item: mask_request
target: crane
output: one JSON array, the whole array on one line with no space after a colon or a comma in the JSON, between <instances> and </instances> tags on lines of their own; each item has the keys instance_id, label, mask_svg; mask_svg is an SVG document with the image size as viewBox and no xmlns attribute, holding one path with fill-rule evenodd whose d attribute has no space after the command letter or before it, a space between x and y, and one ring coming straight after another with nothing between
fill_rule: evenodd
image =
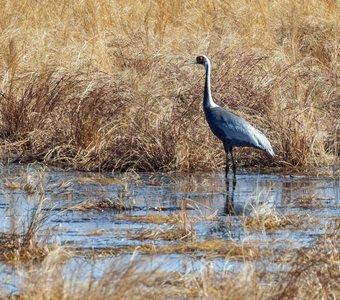
<instances>
[{"instance_id":1,"label":"crane","mask_svg":"<svg viewBox=\"0 0 340 300\"><path fill-rule=\"evenodd\" d=\"M274 152L268 139L263 133L254 127L244 119L229 111L222 108L214 102L211 93L210 77L211 73L211 63L208 57L204 55L200 55L193 61L189 62L189 64L199 64L204 66L206 72L203 105L206 119L212 132L222 141L226 155L226 161L225 176L228 177L229 167L229 153L232 161L233 178L236 182L236 166L233 155L233 147L252 147L260 149L268 153L271 157L275 156Z\"/></svg>"}]
</instances>

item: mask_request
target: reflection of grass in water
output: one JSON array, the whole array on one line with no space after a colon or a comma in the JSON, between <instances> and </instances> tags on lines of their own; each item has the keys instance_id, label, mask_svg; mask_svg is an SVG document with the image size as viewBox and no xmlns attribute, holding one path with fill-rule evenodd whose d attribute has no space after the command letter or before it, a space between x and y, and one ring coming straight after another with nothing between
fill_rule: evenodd
<instances>
[{"instance_id":1,"label":"reflection of grass in water","mask_svg":"<svg viewBox=\"0 0 340 300\"><path fill-rule=\"evenodd\" d=\"M321 208L325 207L326 204L323 202L329 200L334 200L334 198L317 196L315 195L311 195L309 196L297 197L293 199L293 202L295 207L304 208Z\"/></svg>"},{"instance_id":2,"label":"reflection of grass in water","mask_svg":"<svg viewBox=\"0 0 340 300\"><path fill-rule=\"evenodd\" d=\"M94 184L98 184L102 186L111 185L119 185L124 186L125 189L127 189L129 183L138 183L140 182L140 178L139 174L134 171L136 170L130 169L121 174L120 172L119 176L111 177L102 177L97 173L93 173L95 174L90 173L87 177L78 177L74 179L79 183L83 183L84 184L89 183Z\"/></svg>"},{"instance_id":3,"label":"reflection of grass in water","mask_svg":"<svg viewBox=\"0 0 340 300\"><path fill-rule=\"evenodd\" d=\"M9 191L20 190L29 196L36 195L34 194L44 193L45 186L48 180L47 175L45 168L38 165L36 166L33 165L32 169L28 166L26 170L22 170L17 178L9 180L8 178L3 178L3 184L4 188L8 189ZM54 184L49 184L48 188L53 191L57 193L66 188L70 187L72 182L68 180L64 181Z\"/></svg>"},{"instance_id":4,"label":"reflection of grass in water","mask_svg":"<svg viewBox=\"0 0 340 300\"><path fill-rule=\"evenodd\" d=\"M33 171L28 168L27 170L21 173L20 177L16 180L10 180L6 178L4 178L3 183L5 188L11 190L21 190L27 194L28 195L32 195L36 193L41 192L41 188L43 184L43 183L46 179L46 174L42 169L35 171Z\"/></svg>"}]
</instances>

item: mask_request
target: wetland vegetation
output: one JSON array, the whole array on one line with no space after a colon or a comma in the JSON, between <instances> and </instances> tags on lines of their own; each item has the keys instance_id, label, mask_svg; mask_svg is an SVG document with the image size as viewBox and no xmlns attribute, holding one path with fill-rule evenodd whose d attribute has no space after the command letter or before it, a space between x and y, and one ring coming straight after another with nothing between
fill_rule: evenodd
<instances>
[{"instance_id":1,"label":"wetland vegetation","mask_svg":"<svg viewBox=\"0 0 340 300\"><path fill-rule=\"evenodd\" d=\"M340 299L340 271L339 238L340 220L339 115L340 106L339 59L340 47L339 0L304 1L283 0L173 1L154 0L144 1L108 0L65 1L5 1L1 4L0 19L0 153L1 158L0 203L0 298L10 299ZM216 102L247 119L268 136L277 155L275 160L266 160L261 152L251 149L238 149L235 154L241 168L233 191L227 190L221 169L224 165L224 148L211 133L205 121L202 106L204 73L194 68L184 68L184 63L200 54L208 54L212 61L212 89Z\"/></svg>"},{"instance_id":2,"label":"wetland vegetation","mask_svg":"<svg viewBox=\"0 0 340 300\"><path fill-rule=\"evenodd\" d=\"M126 170L130 168L141 171L192 171L217 169L223 165L224 155L219 141L210 133L203 116L202 105L204 73L199 69L182 67L184 63L202 53L210 56L213 68L212 89L216 102L247 119L268 136L278 157L275 162L268 162L256 151L240 150L245 165L273 165L294 169L335 164L339 153L339 22L339 5L337 0L298 2L292 0L262 1L175 1L152 0L148 1L90 0L69 4L66 0L25 2L5 1L0 16L0 138L2 154L10 161L32 162L38 160L48 164L87 170Z\"/></svg>"}]
</instances>

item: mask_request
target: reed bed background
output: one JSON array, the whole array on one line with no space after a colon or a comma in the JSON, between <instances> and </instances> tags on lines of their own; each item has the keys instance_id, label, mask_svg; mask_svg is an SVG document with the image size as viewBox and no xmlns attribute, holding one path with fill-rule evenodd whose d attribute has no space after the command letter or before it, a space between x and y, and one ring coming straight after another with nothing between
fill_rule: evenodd
<instances>
[{"instance_id":1,"label":"reed bed background","mask_svg":"<svg viewBox=\"0 0 340 300\"><path fill-rule=\"evenodd\" d=\"M335 163L339 154L340 123L338 117L340 106L339 72L340 34L339 18L340 4L337 0L281 1L254 0L178 1L153 0L145 1L101 0L66 1L31 1L1 1L0 23L0 137L2 156L10 161L40 161L61 166L92 170L105 169L168 170L185 171L214 169L223 165L224 155L222 145L210 132L204 118L202 107L204 72L199 66L184 67L184 62L206 53L212 60L212 89L216 102L246 118L268 136L278 157L274 162L266 159L259 151L239 150L246 159L246 164L278 165L299 168Z\"/></svg>"}]
</instances>

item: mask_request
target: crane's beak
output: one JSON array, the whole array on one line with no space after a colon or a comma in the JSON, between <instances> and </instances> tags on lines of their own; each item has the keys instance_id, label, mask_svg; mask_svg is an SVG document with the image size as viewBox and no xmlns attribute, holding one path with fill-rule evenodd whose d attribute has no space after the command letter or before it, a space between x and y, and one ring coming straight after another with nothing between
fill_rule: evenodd
<instances>
[{"instance_id":1,"label":"crane's beak","mask_svg":"<svg viewBox=\"0 0 340 300\"><path fill-rule=\"evenodd\" d=\"M184 64L187 65L196 64L197 63L196 60L191 60L193 61L188 61Z\"/></svg>"}]
</instances>

